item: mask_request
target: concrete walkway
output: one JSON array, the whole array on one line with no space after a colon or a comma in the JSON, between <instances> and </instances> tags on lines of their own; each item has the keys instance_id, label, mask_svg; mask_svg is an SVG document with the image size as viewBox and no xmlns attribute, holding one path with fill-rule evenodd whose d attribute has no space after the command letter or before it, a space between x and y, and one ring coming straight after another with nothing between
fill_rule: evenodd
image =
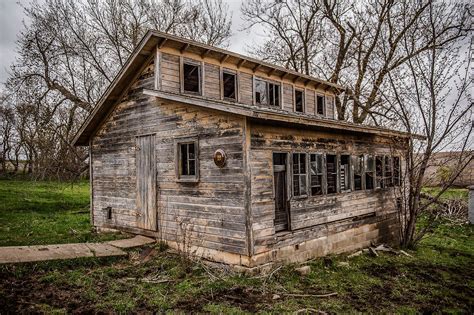
<instances>
[{"instance_id":1,"label":"concrete walkway","mask_svg":"<svg viewBox=\"0 0 474 315\"><path fill-rule=\"evenodd\" d=\"M25 246L16 246L0 247L0 264L13 263L34 262L41 261L65 259L71 259L85 257L101 257L124 256L128 254L122 249L137 247L157 242L156 240L139 235L129 239L118 240L101 243L83 243L67 244L47 245Z\"/></svg>"}]
</instances>

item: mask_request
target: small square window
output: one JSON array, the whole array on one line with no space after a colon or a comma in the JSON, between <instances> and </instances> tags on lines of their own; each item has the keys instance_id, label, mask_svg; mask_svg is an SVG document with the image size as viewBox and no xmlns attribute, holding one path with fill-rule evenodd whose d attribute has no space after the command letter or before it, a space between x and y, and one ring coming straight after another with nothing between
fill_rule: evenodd
<instances>
[{"instance_id":1,"label":"small square window","mask_svg":"<svg viewBox=\"0 0 474 315\"><path fill-rule=\"evenodd\" d=\"M201 69L200 65L193 64L184 62L183 65L183 88L184 92L187 92L200 94L201 90Z\"/></svg>"},{"instance_id":2,"label":"small square window","mask_svg":"<svg viewBox=\"0 0 474 315\"><path fill-rule=\"evenodd\" d=\"M236 82L236 75L232 73L227 72L223 72L223 95L225 99L237 100L236 99L236 93L237 89Z\"/></svg>"},{"instance_id":3,"label":"small square window","mask_svg":"<svg viewBox=\"0 0 474 315\"><path fill-rule=\"evenodd\" d=\"M191 139L184 139L176 143L177 162L176 165L176 174L179 181L189 181L194 182L198 180L199 175L198 150L198 144L197 140Z\"/></svg>"},{"instance_id":4,"label":"small square window","mask_svg":"<svg viewBox=\"0 0 474 315\"><path fill-rule=\"evenodd\" d=\"M304 112L304 92L300 90L295 90L295 111L298 112Z\"/></svg>"}]
</instances>

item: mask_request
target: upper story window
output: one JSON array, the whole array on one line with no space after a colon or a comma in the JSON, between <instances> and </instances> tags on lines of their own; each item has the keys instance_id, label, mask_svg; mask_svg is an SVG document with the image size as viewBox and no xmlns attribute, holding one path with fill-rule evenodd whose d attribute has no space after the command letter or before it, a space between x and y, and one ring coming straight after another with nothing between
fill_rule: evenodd
<instances>
[{"instance_id":1,"label":"upper story window","mask_svg":"<svg viewBox=\"0 0 474 315\"><path fill-rule=\"evenodd\" d=\"M316 114L324 116L325 114L325 96L323 95L317 95L316 110Z\"/></svg>"},{"instance_id":2,"label":"upper story window","mask_svg":"<svg viewBox=\"0 0 474 315\"><path fill-rule=\"evenodd\" d=\"M188 93L192 93L201 94L201 65L196 63L192 63L185 61L183 64L183 91Z\"/></svg>"},{"instance_id":3,"label":"upper story window","mask_svg":"<svg viewBox=\"0 0 474 315\"><path fill-rule=\"evenodd\" d=\"M298 112L304 112L304 91L295 89L295 111Z\"/></svg>"},{"instance_id":4,"label":"upper story window","mask_svg":"<svg viewBox=\"0 0 474 315\"><path fill-rule=\"evenodd\" d=\"M223 71L222 77L223 83L223 95L224 99L236 100L237 99L236 94L237 96L237 85L236 74L228 72L229 71Z\"/></svg>"},{"instance_id":5,"label":"upper story window","mask_svg":"<svg viewBox=\"0 0 474 315\"><path fill-rule=\"evenodd\" d=\"M280 85L261 80L257 79L255 81L255 100L256 104L263 105L277 106L278 108L280 105Z\"/></svg>"}]
</instances>

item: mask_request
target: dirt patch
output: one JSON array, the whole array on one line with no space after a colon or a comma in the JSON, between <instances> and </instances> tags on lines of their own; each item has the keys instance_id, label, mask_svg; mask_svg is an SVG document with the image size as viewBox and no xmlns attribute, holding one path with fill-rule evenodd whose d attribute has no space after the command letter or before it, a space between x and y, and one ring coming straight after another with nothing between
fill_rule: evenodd
<instances>
[{"instance_id":1,"label":"dirt patch","mask_svg":"<svg viewBox=\"0 0 474 315\"><path fill-rule=\"evenodd\" d=\"M412 307L424 313L441 312L443 308L466 309L474 310L473 300L469 297L474 296L474 288L468 286L474 279L474 275L467 268L458 266L456 268L452 267L429 264L407 263L401 268L392 264L368 266L362 270L369 275L382 279L382 285L373 285L366 291L349 290L347 297L349 303L355 306L356 310L363 311L378 309L386 309L392 306L405 306Z\"/></svg>"},{"instance_id":2,"label":"dirt patch","mask_svg":"<svg viewBox=\"0 0 474 315\"><path fill-rule=\"evenodd\" d=\"M2 291L0 291L0 313L20 313L41 312L40 308L42 304L49 305L61 309L74 310L74 312L89 312L93 311L84 300L79 290L70 287L58 286L53 286L49 284L40 282L36 277L28 277L20 280L13 277L5 278L5 275L2 275L3 279L1 282Z\"/></svg>"},{"instance_id":3,"label":"dirt patch","mask_svg":"<svg viewBox=\"0 0 474 315\"><path fill-rule=\"evenodd\" d=\"M265 293L246 287L237 286L235 287L221 289L216 292L210 292L193 297L190 299L181 300L176 304L179 310L187 312L196 312L203 311L204 306L211 303L222 303L253 313L265 308L265 306L271 303L272 299L270 293Z\"/></svg>"}]
</instances>

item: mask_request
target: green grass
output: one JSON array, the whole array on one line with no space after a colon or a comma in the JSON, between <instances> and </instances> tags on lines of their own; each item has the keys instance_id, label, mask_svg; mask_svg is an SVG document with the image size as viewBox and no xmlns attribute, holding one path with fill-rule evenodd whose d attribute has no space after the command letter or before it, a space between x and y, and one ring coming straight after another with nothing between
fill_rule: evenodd
<instances>
[{"instance_id":1,"label":"green grass","mask_svg":"<svg viewBox=\"0 0 474 315\"><path fill-rule=\"evenodd\" d=\"M70 183L23 181L18 180L0 180L0 246L48 244L105 240L121 237L116 234L100 234L92 233L90 222L89 207L89 186L88 182Z\"/></svg>"},{"instance_id":2,"label":"green grass","mask_svg":"<svg viewBox=\"0 0 474 315\"><path fill-rule=\"evenodd\" d=\"M459 199L463 199L467 200L468 196L468 189L464 188L449 188L449 189L445 191L441 197L441 199L454 199L452 198ZM440 190L440 188L436 187L425 187L424 189L423 187L423 192L427 193L434 196L438 194Z\"/></svg>"},{"instance_id":3,"label":"green grass","mask_svg":"<svg viewBox=\"0 0 474 315\"><path fill-rule=\"evenodd\" d=\"M160 246L150 248L132 250L130 258L111 258L105 259L89 258L67 261L46 262L34 264L0 266L0 313L69 313L73 312L90 313L134 313L138 312L236 314L259 313L293 313L298 310L319 311L334 313L362 312L373 313L474 313L474 226L441 222L421 242L417 249L408 252L414 257L386 253L376 257L365 254L352 258L343 255L331 256L313 260L306 263L312 268L309 275L301 276L295 271L296 265L287 265L276 270L270 275L246 275L204 266L200 263L187 261L175 253ZM8 202L16 207L17 211L31 211L35 217L45 215L47 219L55 211L64 212L63 222L76 222L69 217L82 216L87 223L87 214L71 214L83 210L87 205L87 184L81 184L72 187L54 184L31 184L29 197L24 197L50 206L49 211L37 209L28 202L13 199ZM50 220L48 224L55 236L43 235L44 241L75 237L69 234L67 229L54 230L58 220ZM294 294L324 294L334 292L338 295L324 298L309 296L290 296ZM36 235L46 234L49 226L45 223ZM86 223L81 229L74 224L74 228L87 233L89 227ZM15 183L13 192L19 196L20 183ZM151 260L139 259L150 254ZM23 232L33 228L19 227ZM2 192L2 204L7 199ZM11 236L18 237L16 230Z\"/></svg>"}]
</instances>

